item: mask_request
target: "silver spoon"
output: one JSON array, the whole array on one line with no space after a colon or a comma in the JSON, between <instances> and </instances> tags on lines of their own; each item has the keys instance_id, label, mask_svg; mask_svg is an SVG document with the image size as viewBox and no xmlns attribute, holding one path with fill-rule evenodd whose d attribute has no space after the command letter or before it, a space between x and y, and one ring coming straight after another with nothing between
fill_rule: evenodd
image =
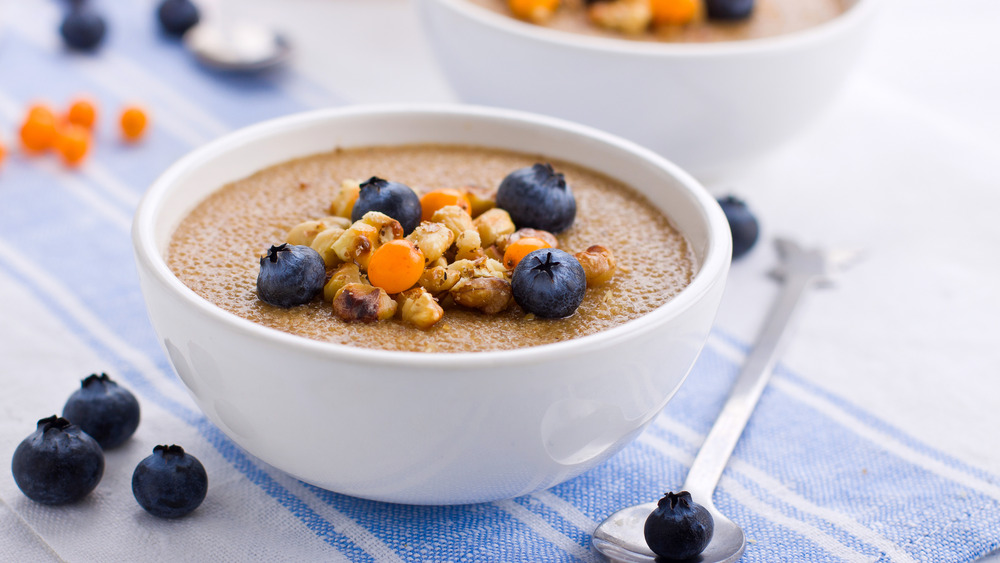
<instances>
[{"instance_id":1,"label":"silver spoon","mask_svg":"<svg viewBox=\"0 0 1000 563\"><path fill-rule=\"evenodd\" d=\"M285 37L267 26L257 23L249 22L215 23L200 23L186 33L183 39L185 47L190 50L201 63L214 69L233 72L255 72L269 69L285 62L291 54L291 46Z\"/></svg>"},{"instance_id":2,"label":"silver spoon","mask_svg":"<svg viewBox=\"0 0 1000 563\"><path fill-rule=\"evenodd\" d=\"M725 467L767 383L777 359L787 342L790 331L786 330L800 300L807 290L817 284L830 282L830 276L858 256L856 252L827 252L803 249L789 239L777 239L776 244L781 263L771 274L784 281L780 295L775 302L754 346L733 386L731 393L693 463L681 489L690 492L693 500L705 507L714 519L714 533L707 548L691 562L729 563L739 560L746 546L746 538L741 528L714 507L712 496ZM592 543L597 550L613 561L632 562L655 562L656 557L646 544L643 532L644 522L658 503L654 501L619 510L600 523L593 534Z\"/></svg>"}]
</instances>

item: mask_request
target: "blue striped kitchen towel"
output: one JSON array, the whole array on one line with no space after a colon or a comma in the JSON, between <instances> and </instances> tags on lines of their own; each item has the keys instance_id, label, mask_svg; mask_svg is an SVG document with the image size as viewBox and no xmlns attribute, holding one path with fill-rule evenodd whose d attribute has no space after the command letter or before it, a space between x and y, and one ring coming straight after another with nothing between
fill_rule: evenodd
<instances>
[{"instance_id":1,"label":"blue striped kitchen towel","mask_svg":"<svg viewBox=\"0 0 1000 563\"><path fill-rule=\"evenodd\" d=\"M8 457L40 418L55 413L86 373L106 371L137 394L145 412L139 431L125 446L108 452L106 475L97 490L81 503L62 507L39 506L21 495L8 471L0 475L0 561L113 561L598 561L589 537L598 522L618 508L656 498L681 483L736 374L748 345L718 329L677 397L638 440L598 468L547 491L502 502L444 507L394 505L356 499L306 485L256 460L233 444L197 410L171 369L149 326L136 278L129 235L131 215L145 187L174 160L196 146L229 130L278 115L347 101L290 72L242 77L212 75L194 66L177 45L154 33L150 1L101 4L117 25L100 54L89 56L64 52L52 32L61 6L51 2L11 6L0 50L0 137L11 147L17 122L28 103L43 97L58 105L79 92L90 92L104 109L137 99L148 107L154 123L148 138L137 148L115 143L112 111L103 114L93 156L81 169L69 172L50 157L26 158L13 149L0 167L0 294L3 308L0 326L0 453ZM894 561L967 562L1000 548L1000 484L998 478L929 447L792 372L779 368L721 481L715 504L745 527L750 543L744 561ZM141 511L130 495L131 468L158 443L179 443L202 460L210 474L210 495L196 513L176 521L158 520Z\"/></svg>"}]
</instances>

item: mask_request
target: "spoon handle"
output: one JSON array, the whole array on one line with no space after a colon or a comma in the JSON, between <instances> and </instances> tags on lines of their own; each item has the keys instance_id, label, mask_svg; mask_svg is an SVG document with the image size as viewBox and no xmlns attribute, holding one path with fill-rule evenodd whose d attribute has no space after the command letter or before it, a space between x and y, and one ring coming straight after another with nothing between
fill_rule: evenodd
<instances>
[{"instance_id":1,"label":"spoon handle","mask_svg":"<svg viewBox=\"0 0 1000 563\"><path fill-rule=\"evenodd\" d=\"M743 431L770 377L777 359L788 341L791 331L786 330L803 294L818 277L807 273L794 273L785 277L779 297L775 302L754 346L733 386L731 393L693 463L683 486L694 498L711 499L712 494Z\"/></svg>"}]
</instances>

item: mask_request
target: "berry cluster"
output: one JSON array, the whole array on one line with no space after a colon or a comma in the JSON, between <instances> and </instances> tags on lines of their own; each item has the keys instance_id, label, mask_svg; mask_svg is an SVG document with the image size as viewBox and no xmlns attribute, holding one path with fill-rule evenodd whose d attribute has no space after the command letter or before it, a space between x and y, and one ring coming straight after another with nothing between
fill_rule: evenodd
<instances>
[{"instance_id":1,"label":"berry cluster","mask_svg":"<svg viewBox=\"0 0 1000 563\"><path fill-rule=\"evenodd\" d=\"M83 163L91 150L99 113L97 103L90 96L79 96L71 102L66 111L57 114L49 104L38 102L29 107L19 127L17 134L24 154L28 156L36 156L51 151L57 153L65 165L72 167L78 166ZM139 141L144 135L147 127L148 119L145 110L136 105L127 105L120 110L119 123L122 139L131 143ZM5 155L5 147L0 142L0 163Z\"/></svg>"},{"instance_id":2,"label":"berry cluster","mask_svg":"<svg viewBox=\"0 0 1000 563\"><path fill-rule=\"evenodd\" d=\"M96 488L103 476L105 465L104 450L119 446L132 436L139 424L140 406L134 395L102 373L88 376L65 403L62 416L53 415L38 421L36 430L18 445L12 457L12 474L17 485L27 497L42 504L57 505L72 503L84 497ZM175 518L191 512L201 504L207 492L207 475L201 463L178 445L154 447L153 454L140 462L133 473L132 484L133 493L140 506L153 515L166 518Z\"/></svg>"},{"instance_id":3,"label":"berry cluster","mask_svg":"<svg viewBox=\"0 0 1000 563\"><path fill-rule=\"evenodd\" d=\"M459 306L497 315L514 302L526 313L545 318L570 317L582 303L587 287L608 282L615 271L615 260L609 249L596 245L574 255L557 248L559 242L555 235L571 227L576 215L576 199L562 174L541 163L511 172L502 180L494 195L475 187L434 189L420 195L405 184L373 177L364 182L345 181L330 208L331 217L303 222L290 231L284 244L272 246L261 260L256 292L262 301L284 308L308 303L320 295L332 304L335 315L344 320L371 322L392 318L398 312L402 320L425 330L440 320L446 307Z\"/></svg>"}]
</instances>

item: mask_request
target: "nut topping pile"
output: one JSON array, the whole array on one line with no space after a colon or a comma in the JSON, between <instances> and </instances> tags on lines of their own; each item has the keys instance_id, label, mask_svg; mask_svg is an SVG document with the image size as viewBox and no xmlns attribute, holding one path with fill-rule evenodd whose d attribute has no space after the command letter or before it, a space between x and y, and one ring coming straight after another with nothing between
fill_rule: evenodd
<instances>
[{"instance_id":1,"label":"nut topping pile","mask_svg":"<svg viewBox=\"0 0 1000 563\"><path fill-rule=\"evenodd\" d=\"M345 180L331 202L328 217L306 220L290 229L283 244L272 246L261 260L256 292L261 300L280 307L290 307L320 298L331 304L333 314L345 321L375 322L396 318L423 330L434 326L450 308L475 309L487 315L501 313L515 302L527 313L544 319L571 316L582 302L586 288L610 282L617 267L613 253L604 246L594 245L573 255L560 249L556 234L571 227L576 213L576 201L566 180L548 164L537 164L511 172L492 195L482 188L440 189L420 194L403 184L374 177L364 182ZM315 281L315 271L321 263L326 274L322 285Z\"/></svg>"}]
</instances>

